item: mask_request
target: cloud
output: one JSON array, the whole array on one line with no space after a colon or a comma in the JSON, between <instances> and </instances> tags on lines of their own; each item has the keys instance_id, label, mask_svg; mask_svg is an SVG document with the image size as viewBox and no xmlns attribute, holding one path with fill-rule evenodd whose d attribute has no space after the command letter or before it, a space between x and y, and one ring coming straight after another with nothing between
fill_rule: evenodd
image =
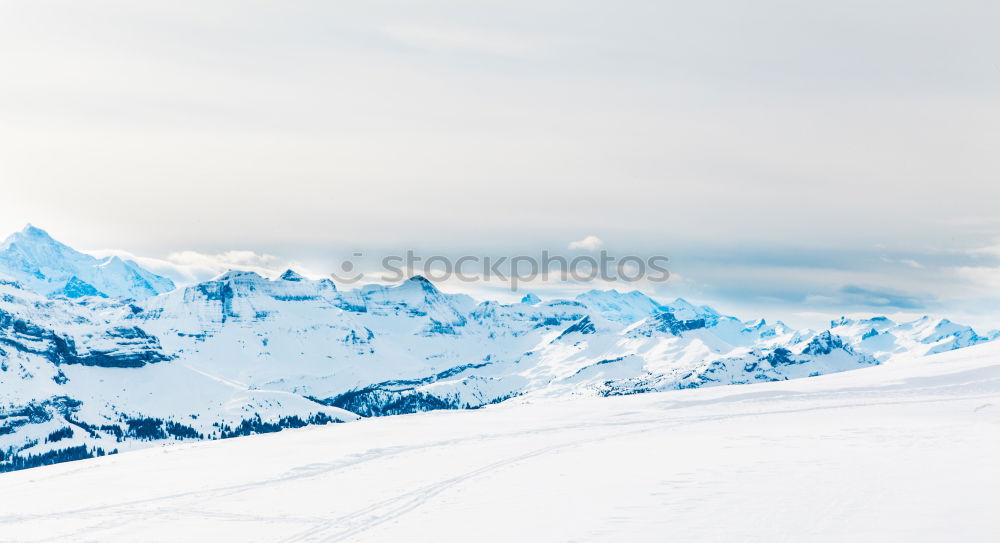
<instances>
[{"instance_id":1,"label":"cloud","mask_svg":"<svg viewBox=\"0 0 1000 543\"><path fill-rule=\"evenodd\" d=\"M917 297L884 289L871 289L853 285L846 285L839 290L843 301L850 304L907 309L917 309L925 307L925 303Z\"/></svg>"},{"instance_id":2,"label":"cloud","mask_svg":"<svg viewBox=\"0 0 1000 543\"><path fill-rule=\"evenodd\" d=\"M569 247L570 250L582 249L590 251L594 251L603 246L603 241L598 237L594 235L589 235L580 240L570 242Z\"/></svg>"},{"instance_id":3,"label":"cloud","mask_svg":"<svg viewBox=\"0 0 1000 543\"><path fill-rule=\"evenodd\" d=\"M899 263L916 269L920 269L924 268L923 264L913 259L905 258L896 260L888 257L880 257L881 261L890 264Z\"/></svg>"},{"instance_id":4,"label":"cloud","mask_svg":"<svg viewBox=\"0 0 1000 543\"><path fill-rule=\"evenodd\" d=\"M953 268L953 271L960 277L977 284L992 289L1000 288L1000 267L978 266L964 266Z\"/></svg>"},{"instance_id":5,"label":"cloud","mask_svg":"<svg viewBox=\"0 0 1000 543\"><path fill-rule=\"evenodd\" d=\"M1000 256L1000 243L990 246L975 248L967 252L970 254L976 256L984 255L991 256Z\"/></svg>"},{"instance_id":6,"label":"cloud","mask_svg":"<svg viewBox=\"0 0 1000 543\"><path fill-rule=\"evenodd\" d=\"M315 276L298 263L272 255L244 250L232 250L214 254L188 250L169 253L166 258L158 258L138 256L127 251L110 249L104 250L85 251L96 257L117 256L126 260L130 260L155 273L169 277L179 284L190 284L210 279L231 269L255 272L266 277L275 277L285 270L291 268L306 276Z\"/></svg>"}]
</instances>

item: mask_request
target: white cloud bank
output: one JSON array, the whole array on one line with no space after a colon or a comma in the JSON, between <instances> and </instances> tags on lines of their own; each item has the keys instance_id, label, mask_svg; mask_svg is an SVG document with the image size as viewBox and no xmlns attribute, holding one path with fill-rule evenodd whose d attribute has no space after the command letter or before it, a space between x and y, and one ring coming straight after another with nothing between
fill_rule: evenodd
<instances>
[{"instance_id":1,"label":"white cloud bank","mask_svg":"<svg viewBox=\"0 0 1000 543\"><path fill-rule=\"evenodd\" d=\"M179 284L188 284L204 281L230 270L252 271L266 277L275 277L287 269L293 269L302 275L315 277L316 274L307 270L299 263L268 254L245 250L233 250L212 254L189 250L169 253L165 258L158 258L139 256L127 251L109 249L86 251L91 255L101 258L109 256L117 256L123 259L131 260L153 272L170 278Z\"/></svg>"},{"instance_id":2,"label":"white cloud bank","mask_svg":"<svg viewBox=\"0 0 1000 543\"><path fill-rule=\"evenodd\" d=\"M598 237L594 235L589 235L580 240L570 242L568 246L569 250L577 250L581 249L591 251L596 250L603 246L604 242Z\"/></svg>"}]
</instances>

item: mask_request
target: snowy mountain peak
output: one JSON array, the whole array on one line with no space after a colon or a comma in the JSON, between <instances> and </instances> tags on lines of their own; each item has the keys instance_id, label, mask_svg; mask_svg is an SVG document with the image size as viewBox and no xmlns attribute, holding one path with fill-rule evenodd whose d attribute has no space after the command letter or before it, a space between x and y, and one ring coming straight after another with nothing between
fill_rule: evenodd
<instances>
[{"instance_id":1,"label":"snowy mountain peak","mask_svg":"<svg viewBox=\"0 0 1000 543\"><path fill-rule=\"evenodd\" d=\"M755 321L748 321L744 324L746 324L747 328L754 329L761 329L768 325L764 318L761 318Z\"/></svg>"},{"instance_id":2,"label":"snowy mountain peak","mask_svg":"<svg viewBox=\"0 0 1000 543\"><path fill-rule=\"evenodd\" d=\"M102 267L115 266L121 266L126 265L125 261L115 255L114 256L110 256L100 261L98 265Z\"/></svg>"},{"instance_id":3,"label":"snowy mountain peak","mask_svg":"<svg viewBox=\"0 0 1000 543\"><path fill-rule=\"evenodd\" d=\"M623 294L617 290L598 290L594 289L579 295L574 298L590 308L600 312L604 317L612 321L624 323L631 323L662 311L664 307L643 293L634 290Z\"/></svg>"},{"instance_id":4,"label":"snowy mountain peak","mask_svg":"<svg viewBox=\"0 0 1000 543\"><path fill-rule=\"evenodd\" d=\"M833 328L840 326L845 326L849 325L854 324L855 320L849 319L845 316L841 316L839 319L835 319L830 321L830 327Z\"/></svg>"},{"instance_id":5,"label":"snowy mountain peak","mask_svg":"<svg viewBox=\"0 0 1000 543\"><path fill-rule=\"evenodd\" d=\"M708 305L697 305L690 302L683 298L677 298L672 302L665 304L665 307L678 315L678 317L684 316L685 318L702 317L712 320L716 320L723 315Z\"/></svg>"},{"instance_id":6,"label":"snowy mountain peak","mask_svg":"<svg viewBox=\"0 0 1000 543\"><path fill-rule=\"evenodd\" d=\"M221 273L212 279L214 281L224 281L237 279L256 280L263 280L264 278L256 272L243 270L229 269Z\"/></svg>"},{"instance_id":7,"label":"snowy mountain peak","mask_svg":"<svg viewBox=\"0 0 1000 543\"><path fill-rule=\"evenodd\" d=\"M521 302L522 304L531 305L535 305L541 302L541 299L536 295L532 293L529 293L522 297Z\"/></svg>"},{"instance_id":8,"label":"snowy mountain peak","mask_svg":"<svg viewBox=\"0 0 1000 543\"><path fill-rule=\"evenodd\" d=\"M40 260L47 260L57 257L62 253L76 252L67 246L55 240L45 231L28 223L23 229L8 236L0 246L0 252L19 255L26 259L32 258Z\"/></svg>"},{"instance_id":9,"label":"snowy mountain peak","mask_svg":"<svg viewBox=\"0 0 1000 543\"><path fill-rule=\"evenodd\" d=\"M55 240L45 231L28 222L22 230L17 233L12 235L12 237L19 234L28 237L40 238L49 240L55 243Z\"/></svg>"},{"instance_id":10,"label":"snowy mountain peak","mask_svg":"<svg viewBox=\"0 0 1000 543\"><path fill-rule=\"evenodd\" d=\"M298 282L304 280L303 276L291 269L288 269L279 276L281 280Z\"/></svg>"},{"instance_id":11,"label":"snowy mountain peak","mask_svg":"<svg viewBox=\"0 0 1000 543\"><path fill-rule=\"evenodd\" d=\"M845 348L844 340L839 336L833 334L828 330L819 334L806 344L803 350L803 354L820 355L824 355L829 354L835 350Z\"/></svg>"},{"instance_id":12,"label":"snowy mountain peak","mask_svg":"<svg viewBox=\"0 0 1000 543\"><path fill-rule=\"evenodd\" d=\"M22 230L11 235L0 245L0 274L17 281L26 288L44 295L73 297L92 296L141 299L172 290L175 286L171 280L148 271L133 262L116 257L101 259L77 251L53 238L45 231L29 223Z\"/></svg>"},{"instance_id":13,"label":"snowy mountain peak","mask_svg":"<svg viewBox=\"0 0 1000 543\"><path fill-rule=\"evenodd\" d=\"M896 323L887 317L883 316L877 316L861 319L853 319L843 316L838 319L830 320L830 328L853 326L884 328L896 325ZM919 320L926 320L930 318L925 316Z\"/></svg>"},{"instance_id":14,"label":"snowy mountain peak","mask_svg":"<svg viewBox=\"0 0 1000 543\"><path fill-rule=\"evenodd\" d=\"M434 294L439 293L438 289L434 286L432 282L422 275L414 275L405 281L400 287L417 286L422 290L428 293Z\"/></svg>"}]
</instances>

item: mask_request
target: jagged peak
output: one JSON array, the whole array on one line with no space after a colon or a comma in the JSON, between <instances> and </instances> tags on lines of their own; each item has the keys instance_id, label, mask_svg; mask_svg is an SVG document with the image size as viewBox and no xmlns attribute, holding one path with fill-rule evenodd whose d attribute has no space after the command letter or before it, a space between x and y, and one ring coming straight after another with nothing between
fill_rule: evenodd
<instances>
[{"instance_id":1,"label":"jagged peak","mask_svg":"<svg viewBox=\"0 0 1000 543\"><path fill-rule=\"evenodd\" d=\"M300 274L291 269L288 269L280 275L279 279L286 281L292 281L296 282L303 281L305 278Z\"/></svg>"},{"instance_id":2,"label":"jagged peak","mask_svg":"<svg viewBox=\"0 0 1000 543\"><path fill-rule=\"evenodd\" d=\"M684 308L693 310L697 310L696 306L685 299L681 297L676 297L672 303L669 305L674 308Z\"/></svg>"},{"instance_id":3,"label":"jagged peak","mask_svg":"<svg viewBox=\"0 0 1000 543\"><path fill-rule=\"evenodd\" d=\"M0 248L5 248L11 244L18 242L37 244L41 243L64 246L53 238L44 230L29 223L20 230L9 235L0 246Z\"/></svg>"},{"instance_id":4,"label":"jagged peak","mask_svg":"<svg viewBox=\"0 0 1000 543\"><path fill-rule=\"evenodd\" d=\"M266 279L256 272L247 270L228 269L228 270L211 279L211 281L224 281L239 280L262 281Z\"/></svg>"},{"instance_id":5,"label":"jagged peak","mask_svg":"<svg viewBox=\"0 0 1000 543\"><path fill-rule=\"evenodd\" d=\"M883 328L897 324L893 320L883 315L877 315L863 318L851 318L844 316L830 321L830 327L833 328L841 326L851 326L860 325L864 327L871 326L878 326Z\"/></svg>"},{"instance_id":6,"label":"jagged peak","mask_svg":"<svg viewBox=\"0 0 1000 543\"><path fill-rule=\"evenodd\" d=\"M619 296L623 294L616 289L591 289L581 294L577 297L600 295L614 295Z\"/></svg>"},{"instance_id":7,"label":"jagged peak","mask_svg":"<svg viewBox=\"0 0 1000 543\"><path fill-rule=\"evenodd\" d=\"M322 278L318 280L318 284L325 288L327 288L333 291L337 291L338 290L335 284L331 279L327 278Z\"/></svg>"},{"instance_id":8,"label":"jagged peak","mask_svg":"<svg viewBox=\"0 0 1000 543\"><path fill-rule=\"evenodd\" d=\"M23 234L31 236L39 236L50 237L48 233L44 230L30 223L27 223L20 232Z\"/></svg>"},{"instance_id":9,"label":"jagged peak","mask_svg":"<svg viewBox=\"0 0 1000 543\"><path fill-rule=\"evenodd\" d=\"M122 259L118 255L113 255L107 257L100 261L98 265L100 267L107 267L113 265L118 265L126 267L131 267L127 265L129 262Z\"/></svg>"},{"instance_id":10,"label":"jagged peak","mask_svg":"<svg viewBox=\"0 0 1000 543\"><path fill-rule=\"evenodd\" d=\"M854 323L861 324L867 326L874 326L885 327L897 324L886 316L873 316L868 318L853 321Z\"/></svg>"},{"instance_id":11,"label":"jagged peak","mask_svg":"<svg viewBox=\"0 0 1000 543\"><path fill-rule=\"evenodd\" d=\"M802 354L819 355L823 355L830 354L833 350L840 349L845 349L845 344L841 336L834 334L829 330L825 330L811 339L802 350Z\"/></svg>"},{"instance_id":12,"label":"jagged peak","mask_svg":"<svg viewBox=\"0 0 1000 543\"><path fill-rule=\"evenodd\" d=\"M626 292L622 292L616 289L598 290L600 289L592 289L576 296L574 299L585 302L598 302L602 303L613 302L619 302L633 305L637 303L655 307L662 307L662 305L643 292L636 290Z\"/></svg>"},{"instance_id":13,"label":"jagged peak","mask_svg":"<svg viewBox=\"0 0 1000 543\"><path fill-rule=\"evenodd\" d=\"M401 287L413 285L419 287L426 292L431 293L435 293L439 292L432 282L422 275L418 274L409 278L400 285Z\"/></svg>"},{"instance_id":14,"label":"jagged peak","mask_svg":"<svg viewBox=\"0 0 1000 543\"><path fill-rule=\"evenodd\" d=\"M25 238L48 241L56 241L47 231L36 226L28 222L19 232L11 235Z\"/></svg>"},{"instance_id":15,"label":"jagged peak","mask_svg":"<svg viewBox=\"0 0 1000 543\"><path fill-rule=\"evenodd\" d=\"M623 298L638 298L652 300L647 295L638 290L634 290L626 292L622 292L616 289L607 289L603 290L599 289L591 289L576 296L576 299L587 300L587 299L604 298L622 299Z\"/></svg>"},{"instance_id":16,"label":"jagged peak","mask_svg":"<svg viewBox=\"0 0 1000 543\"><path fill-rule=\"evenodd\" d=\"M834 319L830 321L830 327L834 327L847 325L855 323L853 319L849 319L845 316L842 316L838 319Z\"/></svg>"},{"instance_id":17,"label":"jagged peak","mask_svg":"<svg viewBox=\"0 0 1000 543\"><path fill-rule=\"evenodd\" d=\"M745 322L747 327L753 329L759 329L764 327L768 324L764 318L759 318L759 319Z\"/></svg>"},{"instance_id":18,"label":"jagged peak","mask_svg":"<svg viewBox=\"0 0 1000 543\"><path fill-rule=\"evenodd\" d=\"M529 305L534 305L540 303L541 299L536 295L532 293L529 293L521 298L521 303Z\"/></svg>"}]
</instances>

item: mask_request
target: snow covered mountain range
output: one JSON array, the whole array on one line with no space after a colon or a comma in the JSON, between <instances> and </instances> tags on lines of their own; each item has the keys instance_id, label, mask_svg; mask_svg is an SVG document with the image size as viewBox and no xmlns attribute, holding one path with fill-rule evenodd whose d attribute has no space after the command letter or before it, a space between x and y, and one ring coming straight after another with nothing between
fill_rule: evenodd
<instances>
[{"instance_id":1,"label":"snow covered mountain range","mask_svg":"<svg viewBox=\"0 0 1000 543\"><path fill-rule=\"evenodd\" d=\"M420 275L395 286L372 285L341 292L331 280L309 280L290 270L273 280L245 271L231 271L208 281L180 288L128 261L94 259L55 241L31 225L0 246L0 311L0 470L10 470L138 448L166 440L211 439L274 431L284 428L438 409L475 408L516 397L621 395L682 388L783 380L855 369L910 356L939 353L996 339L998 332L981 335L969 327L928 317L900 324L884 317L834 320L827 330L793 330L780 322L744 321L680 299L663 304L639 292L591 291L572 299L542 300L530 295L519 303L479 302L465 295L443 293Z\"/></svg>"},{"instance_id":2,"label":"snow covered mountain range","mask_svg":"<svg viewBox=\"0 0 1000 543\"><path fill-rule=\"evenodd\" d=\"M0 275L17 281L25 287L46 295L73 298L88 296L132 298L144 298L173 290L176 286L170 279L151 273L133 262L114 256L101 259L79 252L53 239L44 231L29 224L22 230L9 236L0 246Z\"/></svg>"}]
</instances>

